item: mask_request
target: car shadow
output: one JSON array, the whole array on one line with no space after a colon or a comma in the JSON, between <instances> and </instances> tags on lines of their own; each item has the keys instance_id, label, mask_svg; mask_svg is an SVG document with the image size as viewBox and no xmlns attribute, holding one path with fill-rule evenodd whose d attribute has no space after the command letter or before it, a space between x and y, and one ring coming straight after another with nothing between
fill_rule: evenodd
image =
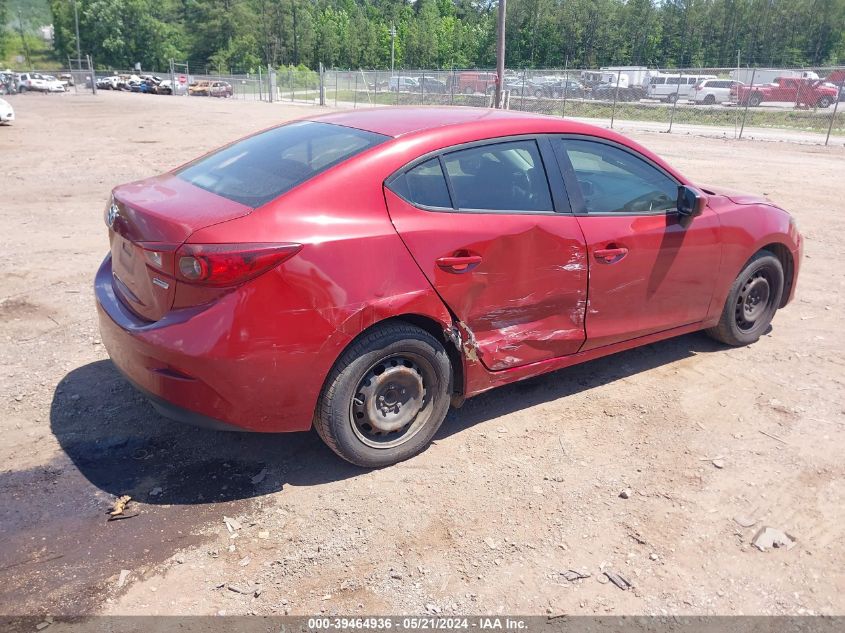
<instances>
[{"instance_id":1,"label":"car shadow","mask_svg":"<svg viewBox=\"0 0 845 633\"><path fill-rule=\"evenodd\" d=\"M278 434L226 433L187 426L164 419L121 376L111 362L104 359L76 369L65 376L55 390L50 413L51 429L64 452L90 484L111 495L129 494L137 501L153 505L189 505L246 499L279 491L284 485L309 486L353 477L366 472L337 458L313 432ZM724 347L701 334L691 334L635 349L492 390L470 400L461 408L452 410L434 440L445 438L489 419L604 385L699 353L716 351Z\"/></svg>"}]
</instances>

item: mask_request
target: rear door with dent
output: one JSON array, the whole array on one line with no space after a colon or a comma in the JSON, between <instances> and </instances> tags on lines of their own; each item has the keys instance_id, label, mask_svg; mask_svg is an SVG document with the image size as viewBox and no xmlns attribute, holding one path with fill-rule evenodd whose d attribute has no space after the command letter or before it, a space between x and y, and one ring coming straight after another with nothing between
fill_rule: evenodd
<instances>
[{"instance_id":1,"label":"rear door with dent","mask_svg":"<svg viewBox=\"0 0 845 633\"><path fill-rule=\"evenodd\" d=\"M584 323L587 293L586 245L577 220L570 214L561 176L548 140L543 137L512 137L454 147L412 162L386 182L385 197L392 222L421 269L446 304L471 333L475 353L489 370L500 370L576 353L585 340Z\"/></svg>"}]
</instances>

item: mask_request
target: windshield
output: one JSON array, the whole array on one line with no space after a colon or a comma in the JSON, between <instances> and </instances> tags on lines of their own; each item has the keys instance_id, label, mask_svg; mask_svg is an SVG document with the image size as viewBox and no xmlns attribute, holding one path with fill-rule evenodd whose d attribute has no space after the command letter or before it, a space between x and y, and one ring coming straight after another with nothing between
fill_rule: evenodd
<instances>
[{"instance_id":1,"label":"windshield","mask_svg":"<svg viewBox=\"0 0 845 633\"><path fill-rule=\"evenodd\" d=\"M386 141L389 137L363 130L316 122L297 122L265 131L223 148L186 166L177 172L178 176L196 186L226 198L254 208L263 205L311 178L363 151Z\"/></svg>"}]
</instances>

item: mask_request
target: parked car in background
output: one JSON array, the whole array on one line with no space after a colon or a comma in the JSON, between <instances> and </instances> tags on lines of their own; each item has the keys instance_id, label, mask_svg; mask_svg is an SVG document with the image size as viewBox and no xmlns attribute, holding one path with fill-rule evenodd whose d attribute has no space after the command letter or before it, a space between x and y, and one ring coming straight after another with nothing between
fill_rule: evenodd
<instances>
[{"instance_id":1,"label":"parked car in background","mask_svg":"<svg viewBox=\"0 0 845 633\"><path fill-rule=\"evenodd\" d=\"M636 85L623 85L625 82L619 81L620 85L613 83L607 83L599 84L593 87L590 92L590 97L597 100L610 101L616 100L622 102L635 102L646 97L646 91L642 86Z\"/></svg>"},{"instance_id":2,"label":"parked car in background","mask_svg":"<svg viewBox=\"0 0 845 633\"><path fill-rule=\"evenodd\" d=\"M75 85L73 75L69 73L64 73L59 75L59 79L63 84L66 88L71 87Z\"/></svg>"},{"instance_id":3,"label":"parked car in background","mask_svg":"<svg viewBox=\"0 0 845 633\"><path fill-rule=\"evenodd\" d=\"M66 90L65 84L58 79L54 76L50 75L43 75L44 78L47 92L65 92Z\"/></svg>"},{"instance_id":4,"label":"parked car in background","mask_svg":"<svg viewBox=\"0 0 845 633\"><path fill-rule=\"evenodd\" d=\"M384 467L425 450L451 406L495 387L701 329L725 345L747 346L767 332L774 315L794 298L804 242L790 214L766 198L693 183L657 155L614 131L557 118L504 110L456 107L349 110L280 125L237 141L168 173L114 188L105 213L110 250L96 274L94 283L101 338L115 365L167 417L219 429L277 432L316 430L334 452L360 467Z\"/></svg>"},{"instance_id":5,"label":"parked car in background","mask_svg":"<svg viewBox=\"0 0 845 633\"><path fill-rule=\"evenodd\" d=\"M710 79L719 79L714 75L699 75L677 74L666 73L651 76L647 88L646 97L672 103L676 100L687 100L692 98L693 93L693 89L699 82Z\"/></svg>"},{"instance_id":6,"label":"parked car in background","mask_svg":"<svg viewBox=\"0 0 845 633\"><path fill-rule=\"evenodd\" d=\"M504 89L511 92L511 98L517 97L532 96L540 97L543 96L543 86L552 79L540 77L534 78L529 78L522 75L515 75L513 76L506 76L504 85Z\"/></svg>"},{"instance_id":7,"label":"parked car in background","mask_svg":"<svg viewBox=\"0 0 845 633\"><path fill-rule=\"evenodd\" d=\"M197 80L189 85L188 92L189 96L208 96L210 92L210 82L206 80Z\"/></svg>"},{"instance_id":8,"label":"parked car in background","mask_svg":"<svg viewBox=\"0 0 845 633\"><path fill-rule=\"evenodd\" d=\"M103 90L118 90L120 86L121 82L121 78L115 74L110 76L102 77L97 78L96 83L97 88Z\"/></svg>"},{"instance_id":9,"label":"parked car in background","mask_svg":"<svg viewBox=\"0 0 845 633\"><path fill-rule=\"evenodd\" d=\"M389 91L394 92L418 91L418 82L417 78L406 76L395 76L388 79L387 86Z\"/></svg>"},{"instance_id":10,"label":"parked car in background","mask_svg":"<svg viewBox=\"0 0 845 633\"><path fill-rule=\"evenodd\" d=\"M159 82L156 82L154 78L148 77L141 81L138 87L138 91L142 93L157 94L158 90Z\"/></svg>"},{"instance_id":11,"label":"parked car in background","mask_svg":"<svg viewBox=\"0 0 845 633\"><path fill-rule=\"evenodd\" d=\"M561 98L565 95L568 98L586 98L591 92L584 84L577 80L571 79L563 79L557 78L541 86L542 95L551 98Z\"/></svg>"},{"instance_id":12,"label":"parked car in background","mask_svg":"<svg viewBox=\"0 0 845 633\"><path fill-rule=\"evenodd\" d=\"M455 78L455 91L467 94L474 94L478 93L487 94L491 94L495 92L496 86L496 73L490 72L465 71L457 74Z\"/></svg>"},{"instance_id":13,"label":"parked car in background","mask_svg":"<svg viewBox=\"0 0 845 633\"><path fill-rule=\"evenodd\" d=\"M48 92L47 82L44 77L44 76L39 73L24 72L17 75L17 91L22 94L28 91Z\"/></svg>"},{"instance_id":14,"label":"parked car in background","mask_svg":"<svg viewBox=\"0 0 845 633\"><path fill-rule=\"evenodd\" d=\"M437 78L428 76L423 76L418 78L419 91L422 93L429 93L444 94L449 92L449 87L446 82Z\"/></svg>"},{"instance_id":15,"label":"parked car in background","mask_svg":"<svg viewBox=\"0 0 845 633\"><path fill-rule=\"evenodd\" d=\"M215 97L225 98L233 96L233 89L232 85L225 81L211 81L210 96Z\"/></svg>"},{"instance_id":16,"label":"parked car in background","mask_svg":"<svg viewBox=\"0 0 845 633\"><path fill-rule=\"evenodd\" d=\"M758 106L764 102L790 102L800 106L826 108L835 102L839 95L838 88L821 80L808 79L797 77L779 77L772 84L758 85L740 85L731 90L740 105Z\"/></svg>"},{"instance_id":17,"label":"parked car in background","mask_svg":"<svg viewBox=\"0 0 845 633\"><path fill-rule=\"evenodd\" d=\"M18 91L17 84L18 84L16 75L11 72L2 72L0 75L0 95L16 94Z\"/></svg>"},{"instance_id":18,"label":"parked car in background","mask_svg":"<svg viewBox=\"0 0 845 633\"><path fill-rule=\"evenodd\" d=\"M736 80L726 79L708 79L699 82L693 87L692 96L692 101L697 104L711 105L724 103L732 101L732 89L745 84Z\"/></svg>"},{"instance_id":19,"label":"parked car in background","mask_svg":"<svg viewBox=\"0 0 845 633\"><path fill-rule=\"evenodd\" d=\"M179 95L184 95L187 91L187 83L182 83L177 80L174 87L174 83L169 79L165 79L157 86L157 94L168 95L176 94Z\"/></svg>"},{"instance_id":20,"label":"parked car in background","mask_svg":"<svg viewBox=\"0 0 845 633\"><path fill-rule=\"evenodd\" d=\"M14 111L11 105L5 100L0 97L0 124L8 124L14 121L15 117Z\"/></svg>"}]
</instances>

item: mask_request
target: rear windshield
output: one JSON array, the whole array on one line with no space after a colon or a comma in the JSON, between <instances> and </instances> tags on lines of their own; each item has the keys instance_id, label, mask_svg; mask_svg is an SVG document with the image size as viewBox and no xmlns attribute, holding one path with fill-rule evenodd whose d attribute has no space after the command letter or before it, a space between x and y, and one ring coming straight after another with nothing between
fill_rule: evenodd
<instances>
[{"instance_id":1,"label":"rear windshield","mask_svg":"<svg viewBox=\"0 0 845 633\"><path fill-rule=\"evenodd\" d=\"M176 173L179 177L200 188L253 208L261 206L329 168L389 139L387 136L357 129L316 122L298 122L271 129L242 140L189 164Z\"/></svg>"}]
</instances>

